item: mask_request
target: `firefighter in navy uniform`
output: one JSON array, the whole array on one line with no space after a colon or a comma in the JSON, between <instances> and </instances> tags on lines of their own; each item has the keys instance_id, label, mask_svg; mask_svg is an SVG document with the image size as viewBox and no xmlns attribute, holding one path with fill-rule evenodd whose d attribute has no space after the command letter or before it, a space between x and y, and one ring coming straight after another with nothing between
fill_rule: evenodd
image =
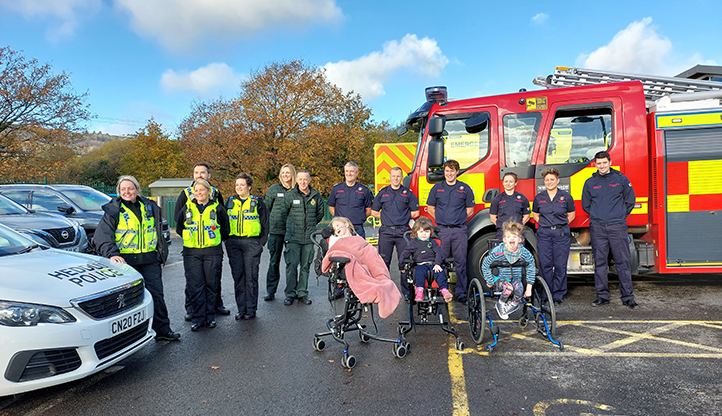
<instances>
[{"instance_id":1,"label":"firefighter in navy uniform","mask_svg":"<svg viewBox=\"0 0 722 416\"><path fill-rule=\"evenodd\" d=\"M567 266L570 247L570 223L575 217L575 207L573 198L570 194L558 188L559 180L559 171L554 168L548 168L543 170L541 174L544 181L545 190L538 192L534 199L532 209L533 216L539 227L537 231L537 242L539 261L539 266L542 276L548 284L555 304L562 304L562 297L567 293Z\"/></svg>"},{"instance_id":2,"label":"firefighter in navy uniform","mask_svg":"<svg viewBox=\"0 0 722 416\"><path fill-rule=\"evenodd\" d=\"M590 229L592 250L594 254L595 270L595 285L597 298L591 305L598 306L609 303L610 293L608 287L608 256L611 251L617 270L622 303L632 309L639 307L634 298L630 264L630 255L627 224L626 219L631 213L635 206L636 198L634 190L629 180L625 175L611 167L611 160L608 152L602 151L595 154L595 164L598 170L584 184L582 196L582 209L590 215Z\"/></svg>"},{"instance_id":3,"label":"firefighter in navy uniform","mask_svg":"<svg viewBox=\"0 0 722 416\"><path fill-rule=\"evenodd\" d=\"M378 250L388 269L392 259L394 247L396 247L397 256L404 250L406 243L404 236L405 232L409 230L409 221L419 217L418 197L401 183L403 172L400 167L393 167L390 172L390 185L380 189L373 201L371 215L381 220L381 226L379 230L378 245ZM403 268L400 268L400 284L403 295L407 298L409 293L403 274Z\"/></svg>"},{"instance_id":4,"label":"firefighter in navy uniform","mask_svg":"<svg viewBox=\"0 0 722 416\"><path fill-rule=\"evenodd\" d=\"M510 220L517 222L523 225L527 223L531 214L529 200L522 194L515 190L518 180L518 176L514 173L508 172L503 175L502 182L505 191L501 193L492 201L490 209L490 219L496 226L497 229L496 240L502 240L503 234L503 224Z\"/></svg>"},{"instance_id":5,"label":"firefighter in navy uniform","mask_svg":"<svg viewBox=\"0 0 722 416\"><path fill-rule=\"evenodd\" d=\"M222 240L228 239L229 227L228 217L224 206L216 199L211 198L212 187L205 179L197 179L194 184L194 193L181 209L176 220L177 224L176 232L183 237L183 258L186 281L192 309L192 331L197 331L203 327L215 328L217 298L220 287L217 277L221 266L223 255Z\"/></svg>"},{"instance_id":6,"label":"firefighter in navy uniform","mask_svg":"<svg viewBox=\"0 0 722 416\"><path fill-rule=\"evenodd\" d=\"M180 211L187 203L194 191L194 183L181 192L178 197L175 208L174 218L177 218ZM193 178L194 182L199 179L203 179L209 181L211 174L209 166L204 163L196 163L193 169ZM224 305L219 291L217 298L216 310L217 314L228 315L231 313ZM185 293L186 321L191 321L192 314L192 310L188 288L186 288ZM224 200L220 190L211 186L211 199L217 200L221 206L224 206ZM218 270L218 286L220 291L221 283L222 268Z\"/></svg>"},{"instance_id":7,"label":"firefighter in navy uniform","mask_svg":"<svg viewBox=\"0 0 722 416\"><path fill-rule=\"evenodd\" d=\"M95 232L93 242L99 254L116 262L129 264L143 276L145 284L153 299L154 312L152 328L156 333L155 340L178 341L181 335L171 330L167 309L164 299L161 265L167 260L168 246L162 234L162 218L159 206L153 201L139 195L140 187L134 176L121 176L118 181L116 191L119 196L103 206L104 215Z\"/></svg>"},{"instance_id":8,"label":"firefighter in navy uniform","mask_svg":"<svg viewBox=\"0 0 722 416\"><path fill-rule=\"evenodd\" d=\"M354 162L348 162L344 168L345 182L341 182L336 184L332 187L328 201L328 208L331 215L338 217L345 217L352 221L355 230L358 235L365 238L364 224L367 218L371 215L372 209L373 196L367 187L357 182L358 173L359 173L358 165Z\"/></svg>"},{"instance_id":9,"label":"firefighter in navy uniform","mask_svg":"<svg viewBox=\"0 0 722 416\"><path fill-rule=\"evenodd\" d=\"M434 218L439 229L439 238L442 243L442 251L443 259L453 255L455 269L457 281L455 287L455 295L459 303L466 303L467 296L466 289L467 284L466 267L468 240L466 223L473 213L475 206L474 194L472 188L467 184L457 180L460 169L459 163L454 160L448 160L443 164L445 181L435 184L430 191L427 201L427 208L430 215Z\"/></svg>"},{"instance_id":10,"label":"firefighter in navy uniform","mask_svg":"<svg viewBox=\"0 0 722 416\"><path fill-rule=\"evenodd\" d=\"M252 178L247 173L241 173L236 177L235 188L237 195L228 198L226 205L230 228L229 237L226 241L226 248L234 283L235 298L238 310L235 320L255 318L257 309L258 295L258 280L260 259L263 247L267 241L269 229L269 215L265 204L260 197L249 195L253 182Z\"/></svg>"}]
</instances>

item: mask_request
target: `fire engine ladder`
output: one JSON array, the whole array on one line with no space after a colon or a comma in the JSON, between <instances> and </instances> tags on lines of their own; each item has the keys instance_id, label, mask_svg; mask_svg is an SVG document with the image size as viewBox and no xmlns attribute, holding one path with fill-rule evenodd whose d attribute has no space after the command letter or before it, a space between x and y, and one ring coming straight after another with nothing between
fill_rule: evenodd
<instances>
[{"instance_id":1,"label":"fire engine ladder","mask_svg":"<svg viewBox=\"0 0 722 416\"><path fill-rule=\"evenodd\" d=\"M536 85L547 88L558 88L638 80L642 82L648 104L652 104L660 98L666 95L712 91L722 91L722 83L718 82L695 80L683 78L650 76L594 70L580 68L556 67L554 73L546 77L539 76L532 82Z\"/></svg>"}]
</instances>

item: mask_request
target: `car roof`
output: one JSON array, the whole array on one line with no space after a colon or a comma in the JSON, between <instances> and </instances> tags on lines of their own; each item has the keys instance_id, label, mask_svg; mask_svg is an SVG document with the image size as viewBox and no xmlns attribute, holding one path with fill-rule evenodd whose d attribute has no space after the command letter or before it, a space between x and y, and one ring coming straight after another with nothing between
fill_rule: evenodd
<instances>
[{"instance_id":1,"label":"car roof","mask_svg":"<svg viewBox=\"0 0 722 416\"><path fill-rule=\"evenodd\" d=\"M71 184L0 184L0 189L5 187L10 188L45 188L54 189L59 191L65 189L95 189L88 186L83 185Z\"/></svg>"}]
</instances>

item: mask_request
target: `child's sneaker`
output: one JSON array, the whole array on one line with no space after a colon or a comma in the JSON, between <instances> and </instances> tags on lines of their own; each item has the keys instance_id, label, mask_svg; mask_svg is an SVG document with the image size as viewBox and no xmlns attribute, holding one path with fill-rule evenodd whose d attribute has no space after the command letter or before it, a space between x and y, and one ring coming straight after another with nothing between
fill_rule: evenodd
<instances>
[{"instance_id":1,"label":"child's sneaker","mask_svg":"<svg viewBox=\"0 0 722 416\"><path fill-rule=\"evenodd\" d=\"M415 290L415 301L423 301L424 297L424 289L420 287L416 287Z\"/></svg>"},{"instance_id":2,"label":"child's sneaker","mask_svg":"<svg viewBox=\"0 0 722 416\"><path fill-rule=\"evenodd\" d=\"M506 303L509 305L509 310L507 311L507 315L510 315L518 310L519 310L522 305L520 301L514 300L512 300Z\"/></svg>"},{"instance_id":3,"label":"child's sneaker","mask_svg":"<svg viewBox=\"0 0 722 416\"><path fill-rule=\"evenodd\" d=\"M506 312L506 303L504 302L499 301L495 304L495 308L500 318L500 319L507 320L509 317L507 313Z\"/></svg>"},{"instance_id":4,"label":"child's sneaker","mask_svg":"<svg viewBox=\"0 0 722 416\"><path fill-rule=\"evenodd\" d=\"M453 295L445 288L444 288L440 291L442 295L445 302L448 303L453 299Z\"/></svg>"},{"instance_id":5,"label":"child's sneaker","mask_svg":"<svg viewBox=\"0 0 722 416\"><path fill-rule=\"evenodd\" d=\"M520 307L520 303L512 301L507 302L503 302L499 301L495 305L497 312L502 320L506 320L509 319L509 315L514 312Z\"/></svg>"}]
</instances>

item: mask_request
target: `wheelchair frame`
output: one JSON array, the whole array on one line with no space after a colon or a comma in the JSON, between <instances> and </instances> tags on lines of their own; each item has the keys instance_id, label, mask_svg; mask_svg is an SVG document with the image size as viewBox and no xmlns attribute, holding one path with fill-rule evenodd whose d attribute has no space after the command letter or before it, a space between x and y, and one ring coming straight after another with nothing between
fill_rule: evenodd
<instances>
[{"instance_id":1,"label":"wheelchair frame","mask_svg":"<svg viewBox=\"0 0 722 416\"><path fill-rule=\"evenodd\" d=\"M464 349L465 345L459 337L459 333L455 327L451 325L448 303L444 301L439 288L431 287L434 281L433 272L427 274L426 278L426 284L424 288L424 300L419 302L415 300L415 276L414 278L415 267L419 263L411 262L405 262L405 273L406 281L400 284L407 284L409 296L408 320L398 322L398 331L402 338L414 329L416 325L439 325L443 331L455 337L455 348L460 351ZM449 277L449 272L453 270L453 258L443 260L444 273L448 283ZM439 315L439 322L430 322L428 318L432 315ZM403 235L405 239L408 243L410 236L410 230ZM416 315L414 313L414 306L418 306ZM416 321L416 316L421 317L420 320Z\"/></svg>"},{"instance_id":2,"label":"wheelchair frame","mask_svg":"<svg viewBox=\"0 0 722 416\"><path fill-rule=\"evenodd\" d=\"M346 338L346 334L357 330L359 339L362 343L367 343L371 340L393 343L393 353L396 358L404 358L409 351L410 345L404 340L403 333L399 339L384 338L366 330L367 326L360 323L364 312L369 312L374 328L378 330L374 318L373 304L362 304L353 292L349 286L344 273L344 267L351 260L345 257L331 257L332 266L330 270L328 279L329 301L332 302L338 298L334 295L337 289L343 290L343 309L341 313L326 321L327 331L314 333L313 348L318 352L325 350L326 344L322 337L330 336L336 341L344 345L343 354L341 364L346 368L351 369L355 367L357 361L355 357L349 354L349 344ZM313 233L311 237L315 244L320 247L318 237L321 233Z\"/></svg>"},{"instance_id":3,"label":"wheelchair frame","mask_svg":"<svg viewBox=\"0 0 722 416\"><path fill-rule=\"evenodd\" d=\"M564 347L562 342L555 339L556 335L556 314L555 307L549 287L541 276L537 275L533 285L531 298L525 298L518 324L523 331L531 320L535 323L537 332L548 339L551 343L563 351ZM468 317L471 335L476 344L480 345L483 341L487 326L493 338L493 342L486 345L487 351L491 352L498 342L499 327L495 325L486 308L486 298L498 299L500 292L487 291L486 281L480 282L478 278L473 278L468 287ZM512 265L507 262L493 262L498 263L495 267L521 267ZM522 287L526 288L526 276L522 275Z\"/></svg>"}]
</instances>

